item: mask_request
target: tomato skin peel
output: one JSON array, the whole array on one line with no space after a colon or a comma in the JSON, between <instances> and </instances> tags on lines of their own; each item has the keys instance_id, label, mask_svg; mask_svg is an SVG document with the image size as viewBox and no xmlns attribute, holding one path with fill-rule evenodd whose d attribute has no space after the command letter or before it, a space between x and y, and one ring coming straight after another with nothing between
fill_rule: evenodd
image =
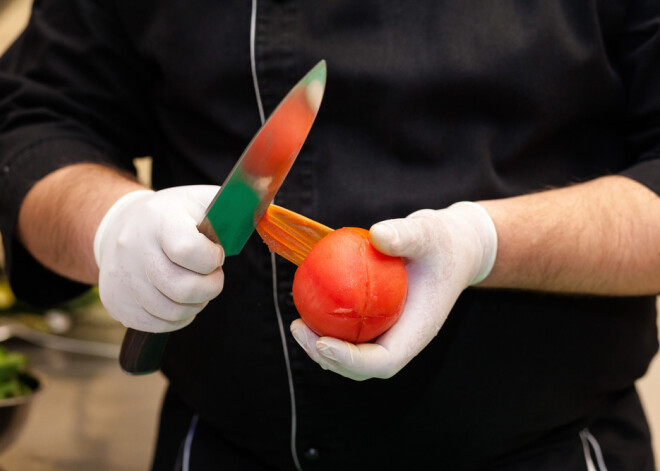
<instances>
[{"instance_id":1,"label":"tomato skin peel","mask_svg":"<svg viewBox=\"0 0 660 471\"><path fill-rule=\"evenodd\" d=\"M272 204L267 209L256 229L264 242L268 245L269 249L298 266L302 263L313 246L333 230L325 225L282 207Z\"/></svg>"},{"instance_id":2,"label":"tomato skin peel","mask_svg":"<svg viewBox=\"0 0 660 471\"><path fill-rule=\"evenodd\" d=\"M402 258L384 255L371 245L368 231L360 228L345 227L331 232L314 245L296 271L293 284L293 297L296 308L309 328L319 335L335 337L355 343L360 343L372 340L390 328L399 317L404 307L407 290L407 275Z\"/></svg>"}]
</instances>

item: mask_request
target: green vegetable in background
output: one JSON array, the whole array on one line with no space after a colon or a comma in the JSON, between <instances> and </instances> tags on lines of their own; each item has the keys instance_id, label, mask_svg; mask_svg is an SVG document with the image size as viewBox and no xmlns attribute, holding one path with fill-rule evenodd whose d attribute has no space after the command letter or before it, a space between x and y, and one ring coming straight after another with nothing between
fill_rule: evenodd
<instances>
[{"instance_id":1,"label":"green vegetable in background","mask_svg":"<svg viewBox=\"0 0 660 471\"><path fill-rule=\"evenodd\" d=\"M33 390L21 380L21 376L27 374L28 359L26 355L19 353L7 351L5 347L0 345L0 399L4 399L28 394Z\"/></svg>"}]
</instances>

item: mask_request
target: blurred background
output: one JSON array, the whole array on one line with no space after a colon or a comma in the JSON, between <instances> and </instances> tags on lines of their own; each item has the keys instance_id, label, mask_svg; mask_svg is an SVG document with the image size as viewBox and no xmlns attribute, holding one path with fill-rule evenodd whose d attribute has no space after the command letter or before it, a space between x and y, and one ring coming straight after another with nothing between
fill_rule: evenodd
<instances>
[{"instance_id":1,"label":"blurred background","mask_svg":"<svg viewBox=\"0 0 660 471\"><path fill-rule=\"evenodd\" d=\"M92 290L79 298L68 303L45 311L16 303L4 277L2 251L0 246L0 347L26 356L30 371L41 382L41 387L26 404L16 404L14 399L0 400L0 471L143 471L150 468L158 422L158 415L167 382L160 373L144 376L129 376L123 373L118 364L119 348L125 329L108 315L99 302L96 290ZM0 55L27 24L32 0L0 0ZM136 162L147 181L149 172L148 159ZM4 361L0 351L0 382L10 361Z\"/></svg>"},{"instance_id":2,"label":"blurred background","mask_svg":"<svg viewBox=\"0 0 660 471\"><path fill-rule=\"evenodd\" d=\"M74 301L47 311L37 311L15 302L2 274L2 254L0 249L0 346L26 355L42 386L29 404L29 414L4 413L0 399L0 471L90 471L135 471L148 469L155 440L159 409L166 383L160 374L137 377L126 376L119 368L117 358L124 328L110 318L99 303L96 291L92 290ZM638 384L651 425L656 453L656 461L660 463L660 359L656 357L648 373ZM6 49L27 23L32 0L0 0L0 54ZM149 171L149 160L135 162L147 182ZM3 447L2 430L9 429L10 443Z\"/></svg>"}]
</instances>

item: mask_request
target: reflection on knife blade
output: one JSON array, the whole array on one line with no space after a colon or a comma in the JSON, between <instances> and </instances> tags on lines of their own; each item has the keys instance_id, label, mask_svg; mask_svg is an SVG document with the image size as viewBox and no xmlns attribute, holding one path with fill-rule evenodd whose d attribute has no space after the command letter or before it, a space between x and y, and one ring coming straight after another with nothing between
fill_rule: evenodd
<instances>
[{"instance_id":1,"label":"reflection on knife blade","mask_svg":"<svg viewBox=\"0 0 660 471\"><path fill-rule=\"evenodd\" d=\"M222 244L227 256L238 254L263 215L283 182L308 135L321 103L325 87L326 73L325 62L321 61L304 77L290 91L255 135L232 170L208 209L205 218L199 226L200 230L211 239Z\"/></svg>"}]
</instances>

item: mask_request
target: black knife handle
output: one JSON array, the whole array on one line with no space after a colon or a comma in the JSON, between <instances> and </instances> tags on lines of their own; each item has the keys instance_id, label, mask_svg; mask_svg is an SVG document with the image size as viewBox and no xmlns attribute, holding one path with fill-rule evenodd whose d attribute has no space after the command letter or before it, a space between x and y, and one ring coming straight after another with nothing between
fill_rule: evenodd
<instances>
[{"instance_id":1,"label":"black knife handle","mask_svg":"<svg viewBox=\"0 0 660 471\"><path fill-rule=\"evenodd\" d=\"M161 364L167 341L169 337L170 333L150 333L136 330L129 328L124 335L119 358L120 365L124 372L133 375L140 375L152 373L160 369Z\"/></svg>"}]
</instances>

